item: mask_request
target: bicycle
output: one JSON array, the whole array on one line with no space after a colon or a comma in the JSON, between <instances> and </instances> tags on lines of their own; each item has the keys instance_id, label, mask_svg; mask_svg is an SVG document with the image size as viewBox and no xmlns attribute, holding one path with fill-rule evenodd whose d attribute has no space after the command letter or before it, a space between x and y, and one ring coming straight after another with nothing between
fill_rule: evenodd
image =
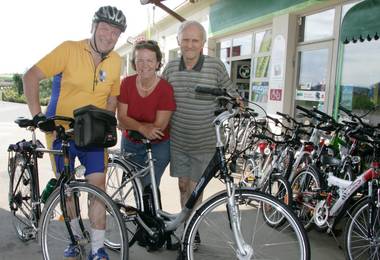
<instances>
[{"instance_id":1,"label":"bicycle","mask_svg":"<svg viewBox=\"0 0 380 260\"><path fill-rule=\"evenodd\" d=\"M337 177L335 168L344 164L344 160L340 161L333 157L325 157L321 162L321 169L326 169L322 172L310 168L300 172L292 186L294 189L296 209L299 215L303 220L306 228L313 226L319 231L326 231L330 233L339 244L335 235L338 224L346 220L345 223L344 241L345 245L345 255L347 259L379 259L379 212L380 194L379 185L380 167L379 160L380 150L379 127L356 122L344 122L350 126L344 135L352 141L355 147L356 142L365 143L371 148L371 166L365 169L352 180L346 180L344 173ZM347 110L347 114L352 112Z\"/></svg>"},{"instance_id":2,"label":"bicycle","mask_svg":"<svg viewBox=\"0 0 380 260\"><path fill-rule=\"evenodd\" d=\"M236 103L230 95L230 101L235 105L217 116L214 121L214 126L217 138L216 151L213 157L183 209L177 214L172 214L162 211L154 176L154 161L149 151L149 142L146 142L148 151L148 166L138 166L134 164L130 157L116 154L110 157L111 165L108 170L110 172L119 173L120 187L112 186L112 194L124 214L124 219L131 235L130 245L142 239L151 247L159 248L164 244L168 236L186 221L186 225L181 240L181 246L179 252L179 259L205 259L209 258L242 259L260 258L271 259L310 259L310 245L305 231L292 211L284 204L272 196L250 188L242 188L235 184L225 157L225 148L221 138L222 126L225 121L239 113L240 109L236 107ZM214 195L202 203L198 208L194 209L196 201L213 177L217 177L226 185L226 189ZM273 216L282 215L285 223L279 228L268 225L264 218L261 210L266 207L274 209ZM149 173L152 184L152 197L147 196L142 200L142 191L139 184L139 178ZM224 89L220 92L198 87L196 91L213 95L228 95ZM132 207L124 203L122 198L127 198L126 194L133 194L132 200L136 207ZM195 238L198 232L202 239L199 246ZM116 166L121 172L116 171Z\"/></svg>"},{"instance_id":3,"label":"bicycle","mask_svg":"<svg viewBox=\"0 0 380 260\"><path fill-rule=\"evenodd\" d=\"M110 253L111 259L128 259L127 233L119 210L112 200L105 192L81 179L76 179L70 168L69 145L72 129L65 131L64 127L60 125L56 126L56 122L66 121L72 126L74 121L72 118L56 116L36 125L32 120L21 118L15 121L20 127L32 131L32 141L23 140L9 147L10 154L8 170L10 171L10 186L9 201L18 236L24 241L39 236L42 251L43 259L57 259L62 258L65 247L69 244L78 245L81 249L81 257L85 257L85 252L91 249L90 228L97 223L88 217L91 211L87 209L88 203L96 203L100 207L104 207L106 214L106 234L112 234L112 241L118 241L119 251ZM44 152L64 157L64 170L59 175L55 189L48 198L41 213L41 195L39 191L38 168L38 160ZM36 138L35 132L36 128L46 131L55 131L58 138L62 140L62 150L45 149ZM72 226L69 221L76 219L77 226ZM77 171L83 170L84 166L80 166Z\"/></svg>"}]
</instances>

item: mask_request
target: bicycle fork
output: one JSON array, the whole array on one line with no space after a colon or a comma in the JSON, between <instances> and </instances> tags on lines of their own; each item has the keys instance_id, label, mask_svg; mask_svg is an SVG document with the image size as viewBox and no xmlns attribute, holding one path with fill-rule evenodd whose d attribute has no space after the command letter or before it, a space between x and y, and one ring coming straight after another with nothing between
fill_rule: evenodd
<instances>
[{"instance_id":1,"label":"bicycle fork","mask_svg":"<svg viewBox=\"0 0 380 260\"><path fill-rule=\"evenodd\" d=\"M242 260L251 259L253 253L253 249L250 245L246 243L243 237L241 230L241 221L239 209L235 199L235 187L232 182L228 182L227 187L227 193L228 197L227 204L227 211L230 223L230 226L232 230L234 238L237 248L236 255L238 259Z\"/></svg>"}]
</instances>

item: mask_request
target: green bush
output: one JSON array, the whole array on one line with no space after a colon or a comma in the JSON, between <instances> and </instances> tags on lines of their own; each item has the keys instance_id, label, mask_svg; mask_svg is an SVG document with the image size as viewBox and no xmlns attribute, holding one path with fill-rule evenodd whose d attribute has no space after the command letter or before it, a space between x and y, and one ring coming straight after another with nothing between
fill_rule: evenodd
<instances>
[{"instance_id":1,"label":"green bush","mask_svg":"<svg viewBox=\"0 0 380 260\"><path fill-rule=\"evenodd\" d=\"M7 88L9 89L5 89L2 93L2 97L3 101L13 102L22 103L26 103L26 100L24 95L19 96L17 89L15 88Z\"/></svg>"},{"instance_id":2,"label":"green bush","mask_svg":"<svg viewBox=\"0 0 380 260\"><path fill-rule=\"evenodd\" d=\"M26 99L23 93L22 76L23 75L18 74L14 74L13 77L13 87L3 90L2 95L1 94L3 102L4 101L22 103L26 103ZM50 79L45 79L40 82L40 104L44 106L46 106L49 102L51 94L52 84L52 80Z\"/></svg>"},{"instance_id":3,"label":"green bush","mask_svg":"<svg viewBox=\"0 0 380 260\"><path fill-rule=\"evenodd\" d=\"M14 74L12 78L14 86L16 87L18 95L21 96L23 93L23 88L22 75L20 74Z\"/></svg>"}]
</instances>

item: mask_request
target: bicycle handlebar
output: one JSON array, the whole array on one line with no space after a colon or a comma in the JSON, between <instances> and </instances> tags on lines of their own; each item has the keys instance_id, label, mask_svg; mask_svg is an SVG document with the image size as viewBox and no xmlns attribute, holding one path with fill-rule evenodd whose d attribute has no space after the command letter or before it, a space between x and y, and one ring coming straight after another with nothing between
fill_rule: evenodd
<instances>
[{"instance_id":1,"label":"bicycle handlebar","mask_svg":"<svg viewBox=\"0 0 380 260\"><path fill-rule=\"evenodd\" d=\"M58 121L65 121L70 123L68 127L73 128L74 119L69 117L63 116L54 116L52 117L47 119L43 121L40 121L37 126L40 130L47 132L56 131L62 126L60 125L56 126L55 122Z\"/></svg>"},{"instance_id":2,"label":"bicycle handlebar","mask_svg":"<svg viewBox=\"0 0 380 260\"><path fill-rule=\"evenodd\" d=\"M363 122L362 118L354 114L348 109L340 105L339 106L339 110L343 111L345 113L349 116L354 120L356 119L357 120L361 123L360 124L366 127L371 127L370 125Z\"/></svg>"},{"instance_id":3,"label":"bicycle handlebar","mask_svg":"<svg viewBox=\"0 0 380 260\"><path fill-rule=\"evenodd\" d=\"M331 121L335 123L335 119L329 115L321 111L316 108L313 108L313 112L319 115L323 118Z\"/></svg>"},{"instance_id":4,"label":"bicycle handlebar","mask_svg":"<svg viewBox=\"0 0 380 260\"><path fill-rule=\"evenodd\" d=\"M208 94L216 96L229 96L229 95L226 90L227 89L221 88L206 87L202 86L196 86L195 91L195 92L200 93Z\"/></svg>"}]
</instances>

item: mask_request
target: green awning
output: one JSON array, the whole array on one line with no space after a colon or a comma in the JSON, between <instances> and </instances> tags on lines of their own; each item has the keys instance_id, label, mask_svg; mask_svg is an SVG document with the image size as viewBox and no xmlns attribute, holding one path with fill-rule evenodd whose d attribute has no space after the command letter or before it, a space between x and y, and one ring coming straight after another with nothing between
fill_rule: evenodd
<instances>
[{"instance_id":1,"label":"green awning","mask_svg":"<svg viewBox=\"0 0 380 260\"><path fill-rule=\"evenodd\" d=\"M343 20L341 28L340 38L343 43L346 44L350 42L356 43L358 40L362 42L366 40L370 41L379 39L380 31L380 0L365 0L352 7L346 14Z\"/></svg>"}]
</instances>

